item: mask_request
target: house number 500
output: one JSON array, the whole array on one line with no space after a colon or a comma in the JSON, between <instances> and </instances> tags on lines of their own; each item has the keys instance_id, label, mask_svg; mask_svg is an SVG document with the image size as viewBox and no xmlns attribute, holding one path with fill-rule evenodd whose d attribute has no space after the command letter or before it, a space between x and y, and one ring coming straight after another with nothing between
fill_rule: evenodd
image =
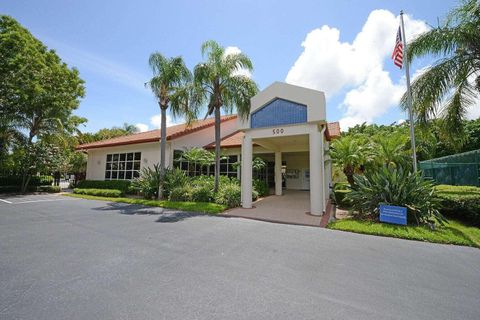
<instances>
[{"instance_id":1,"label":"house number 500","mask_svg":"<svg viewBox=\"0 0 480 320\"><path fill-rule=\"evenodd\" d=\"M273 134L275 135L282 134L284 133L284 129L282 128L275 128L277 129L273 129Z\"/></svg>"}]
</instances>

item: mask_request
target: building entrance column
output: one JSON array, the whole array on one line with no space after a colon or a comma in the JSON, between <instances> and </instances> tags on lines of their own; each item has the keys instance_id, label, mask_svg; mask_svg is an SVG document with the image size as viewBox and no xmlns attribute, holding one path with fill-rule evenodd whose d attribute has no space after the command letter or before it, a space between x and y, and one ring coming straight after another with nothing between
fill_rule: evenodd
<instances>
[{"instance_id":1,"label":"building entrance column","mask_svg":"<svg viewBox=\"0 0 480 320\"><path fill-rule=\"evenodd\" d=\"M282 195L282 154L280 151L276 151L275 154L275 195L280 196Z\"/></svg>"},{"instance_id":2,"label":"building entrance column","mask_svg":"<svg viewBox=\"0 0 480 320\"><path fill-rule=\"evenodd\" d=\"M247 134L245 134L242 144L241 172L241 191L242 207L248 209L252 208L252 138Z\"/></svg>"},{"instance_id":3,"label":"building entrance column","mask_svg":"<svg viewBox=\"0 0 480 320\"><path fill-rule=\"evenodd\" d=\"M309 145L310 179L310 213L313 215L322 215L324 208L324 182L322 174L324 164L323 161L323 139L322 134L315 125L311 127L309 135Z\"/></svg>"}]
</instances>

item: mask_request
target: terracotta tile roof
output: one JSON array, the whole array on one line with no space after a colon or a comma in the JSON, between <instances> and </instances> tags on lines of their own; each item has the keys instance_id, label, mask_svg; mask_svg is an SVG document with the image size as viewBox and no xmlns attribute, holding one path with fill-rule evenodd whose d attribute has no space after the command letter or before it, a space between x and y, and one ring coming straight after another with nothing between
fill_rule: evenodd
<instances>
[{"instance_id":1,"label":"terracotta tile roof","mask_svg":"<svg viewBox=\"0 0 480 320\"><path fill-rule=\"evenodd\" d=\"M240 147L242 144L244 133L241 131L237 131L225 137L221 141L221 148L227 148ZM328 140L334 139L340 137L340 129L339 122L327 123L326 136ZM215 142L213 142L203 147L207 149L211 149L215 148Z\"/></svg>"},{"instance_id":2,"label":"terracotta tile roof","mask_svg":"<svg viewBox=\"0 0 480 320\"><path fill-rule=\"evenodd\" d=\"M84 150L107 147L143 143L160 141L160 131L159 129L114 138L90 143L80 145L75 148L78 150ZM182 136L187 135L212 126L214 125L214 118L208 118L208 119L196 121L192 123L188 126L184 124L175 125L167 128L167 140L171 140ZM226 115L221 118L221 122L232 120L237 118L237 115Z\"/></svg>"},{"instance_id":3,"label":"terracotta tile roof","mask_svg":"<svg viewBox=\"0 0 480 320\"><path fill-rule=\"evenodd\" d=\"M340 125L338 121L336 122L332 122L327 124L327 129L326 131L327 139L330 140L337 138L339 138L341 135Z\"/></svg>"},{"instance_id":4,"label":"terracotta tile roof","mask_svg":"<svg viewBox=\"0 0 480 320\"><path fill-rule=\"evenodd\" d=\"M244 134L242 131L237 131L225 137L221 140L221 147L224 148L238 147L242 145ZM207 149L211 149L215 148L215 141L203 147Z\"/></svg>"}]
</instances>

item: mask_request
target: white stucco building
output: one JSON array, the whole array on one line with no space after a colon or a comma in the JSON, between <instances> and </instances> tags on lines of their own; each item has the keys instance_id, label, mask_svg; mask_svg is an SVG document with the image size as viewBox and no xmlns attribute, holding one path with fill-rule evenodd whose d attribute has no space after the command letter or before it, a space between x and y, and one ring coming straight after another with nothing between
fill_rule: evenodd
<instances>
[{"instance_id":1,"label":"white stucco building","mask_svg":"<svg viewBox=\"0 0 480 320\"><path fill-rule=\"evenodd\" d=\"M284 190L310 190L310 214L320 215L325 211L331 180L331 163L328 153L329 141L341 134L338 123L326 123L325 97L323 92L304 88L279 82L275 82L252 98L249 119L241 119L234 115L223 116L221 122L222 152L225 156L221 163L220 173L240 178L242 187L242 206L247 209L252 207L251 195L253 178L264 179L274 190L275 196L281 196ZM87 173L86 178L92 180L131 179L138 176L141 168L147 166L152 166L160 161L160 130L154 130L77 146L81 150L88 153ZM214 151L214 119L193 122L189 127L183 124L167 127L166 166L171 167L178 167L189 172L190 175L205 174L213 174L213 168L205 168L183 161L180 154L191 147L202 147ZM251 169L253 157L261 157L267 164L266 168L258 172ZM233 164L241 160L241 167Z\"/></svg>"}]
</instances>

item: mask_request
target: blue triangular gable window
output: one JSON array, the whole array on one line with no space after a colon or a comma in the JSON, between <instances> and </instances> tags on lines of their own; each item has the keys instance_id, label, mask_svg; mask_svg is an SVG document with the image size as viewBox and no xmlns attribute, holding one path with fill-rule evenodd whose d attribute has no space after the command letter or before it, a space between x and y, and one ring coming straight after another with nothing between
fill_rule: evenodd
<instances>
[{"instance_id":1,"label":"blue triangular gable window","mask_svg":"<svg viewBox=\"0 0 480 320\"><path fill-rule=\"evenodd\" d=\"M274 126L294 124L303 123L307 122L307 106L283 99L277 98L251 114L251 128L274 127Z\"/></svg>"}]
</instances>

